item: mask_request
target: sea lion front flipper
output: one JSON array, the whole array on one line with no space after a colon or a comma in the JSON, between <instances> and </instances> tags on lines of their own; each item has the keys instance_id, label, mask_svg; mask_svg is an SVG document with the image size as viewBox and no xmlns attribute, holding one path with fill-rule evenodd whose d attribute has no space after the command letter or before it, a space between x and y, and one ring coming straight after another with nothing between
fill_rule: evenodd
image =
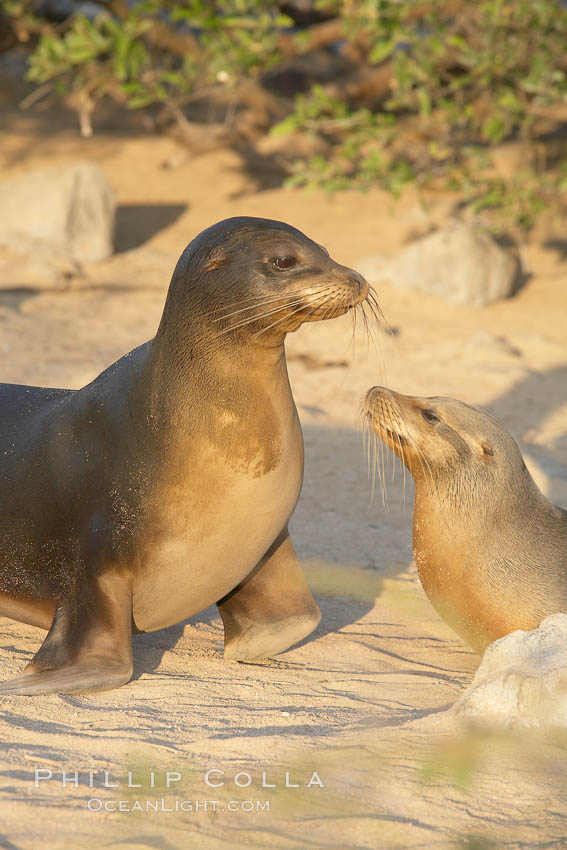
<instances>
[{"instance_id":1,"label":"sea lion front flipper","mask_svg":"<svg viewBox=\"0 0 567 850\"><path fill-rule=\"evenodd\" d=\"M309 589L286 527L251 574L233 590L217 603L224 623L225 639L224 657L233 660L251 660L274 655L284 651L310 634L320 622L320 611Z\"/></svg>"},{"instance_id":2,"label":"sea lion front flipper","mask_svg":"<svg viewBox=\"0 0 567 850\"><path fill-rule=\"evenodd\" d=\"M15 694L28 695L105 690L116 687L130 680L133 668L131 635L132 631L132 593L130 577L117 571L109 572L89 582L76 582L76 586L59 603L50 629L42 645L21 676L0 684L0 694Z\"/></svg>"}]
</instances>

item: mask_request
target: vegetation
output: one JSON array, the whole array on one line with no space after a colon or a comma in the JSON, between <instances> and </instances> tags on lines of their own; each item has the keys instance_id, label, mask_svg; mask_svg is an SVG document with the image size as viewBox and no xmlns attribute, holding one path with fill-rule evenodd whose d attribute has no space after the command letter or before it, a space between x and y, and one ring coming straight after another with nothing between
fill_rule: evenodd
<instances>
[{"instance_id":1,"label":"vegetation","mask_svg":"<svg viewBox=\"0 0 567 850\"><path fill-rule=\"evenodd\" d=\"M477 3L447 0L318 0L312 4L315 22L301 27L279 10L294 6L256 0L150 0L128 3L123 0L99 0L102 12L92 20L80 13L55 23L36 15L34 0L2 0L1 5L20 38L30 42L29 78L46 89L53 88L62 97L72 93L84 133L91 132L90 116L98 101L109 97L130 109L150 109L157 104L180 124L187 120L188 107L196 98L239 86L246 80L261 88L267 72L300 55L322 50L337 63L334 79L324 84L306 80L304 90L293 102L279 95L286 118L272 121L273 134L301 133L316 139L321 153L288 162L289 184L323 188L332 191L380 186L398 196L407 185L452 188L476 211L488 210L506 224L529 230L540 212L567 187L567 164L545 141L545 135L564 126L567 100L567 12L557 0L483 0ZM507 176L494 169L493 152L505 141L522 143L522 167Z\"/></svg>"},{"instance_id":2,"label":"vegetation","mask_svg":"<svg viewBox=\"0 0 567 850\"><path fill-rule=\"evenodd\" d=\"M355 43L366 65L379 71L365 81L374 99L373 107L354 105L341 91L333 97L319 85L297 100L294 111L275 131L294 129L324 135L333 142L333 157L318 156L295 164L292 181L297 185L320 185L332 189L381 185L397 195L409 182L421 186L441 181L463 194L475 210L491 208L528 229L549 199L567 185L565 165L551 176L536 145L539 117L567 100L567 79L564 47L567 42L567 13L555 2L489 0L472 4L429 3L426 9L416 2L400 3L395 0L366 0L344 5L344 30ZM518 138L529 143L525 171L507 179L494 175L490 151L501 142Z\"/></svg>"},{"instance_id":3,"label":"vegetation","mask_svg":"<svg viewBox=\"0 0 567 850\"><path fill-rule=\"evenodd\" d=\"M165 0L146 0L130 4L122 0L100 0L101 13L92 20L79 12L57 25L39 19L32 13L37 4L30 0L3 0L4 9L12 19L24 24L26 36L38 35L29 63L29 79L40 84L50 83L62 97L72 93L85 135L91 134L90 116L99 101L109 96L130 109L146 108L154 104L162 104L175 119L183 123L182 107L196 94L201 94L213 86L227 86L244 77L253 76L278 61L278 30L291 22L279 13L275 4L261 0L190 0L186 2L169 2Z\"/></svg>"}]
</instances>

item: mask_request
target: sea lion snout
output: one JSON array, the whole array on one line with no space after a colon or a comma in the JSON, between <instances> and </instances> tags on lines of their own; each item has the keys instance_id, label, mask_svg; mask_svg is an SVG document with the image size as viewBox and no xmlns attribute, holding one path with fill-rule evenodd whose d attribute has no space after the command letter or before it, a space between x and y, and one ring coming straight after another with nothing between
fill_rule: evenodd
<instances>
[{"instance_id":1,"label":"sea lion snout","mask_svg":"<svg viewBox=\"0 0 567 850\"><path fill-rule=\"evenodd\" d=\"M352 288L355 295L353 306L355 306L365 300L368 295L370 290L369 285L365 278L358 272L350 268L344 267L347 274L347 282Z\"/></svg>"},{"instance_id":2,"label":"sea lion snout","mask_svg":"<svg viewBox=\"0 0 567 850\"><path fill-rule=\"evenodd\" d=\"M362 407L364 418L375 435L398 456L414 476L423 472L423 451L425 446L434 458L435 454L434 447L430 445L431 437L426 426L432 426L437 417L431 406L435 400L404 395L382 386L374 386L366 394Z\"/></svg>"},{"instance_id":3,"label":"sea lion snout","mask_svg":"<svg viewBox=\"0 0 567 850\"><path fill-rule=\"evenodd\" d=\"M392 390L381 386L374 386L368 392L363 403L363 412L371 421L374 432L382 439L387 441L393 439L404 441L408 438L408 431L400 403L401 396Z\"/></svg>"},{"instance_id":4,"label":"sea lion snout","mask_svg":"<svg viewBox=\"0 0 567 850\"><path fill-rule=\"evenodd\" d=\"M367 393L365 399L365 403L370 413L371 411L372 405L379 402L383 398L394 397L398 395L394 390L378 385L377 385L370 388Z\"/></svg>"}]
</instances>

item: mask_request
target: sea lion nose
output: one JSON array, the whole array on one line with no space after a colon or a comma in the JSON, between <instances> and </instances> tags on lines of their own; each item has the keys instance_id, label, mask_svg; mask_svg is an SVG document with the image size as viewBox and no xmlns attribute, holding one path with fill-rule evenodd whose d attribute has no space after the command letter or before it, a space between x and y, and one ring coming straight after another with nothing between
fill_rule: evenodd
<instances>
[{"instance_id":1,"label":"sea lion nose","mask_svg":"<svg viewBox=\"0 0 567 850\"><path fill-rule=\"evenodd\" d=\"M361 300L367 296L369 287L367 281L361 274L354 270L349 268L347 271L347 280Z\"/></svg>"},{"instance_id":2,"label":"sea lion nose","mask_svg":"<svg viewBox=\"0 0 567 850\"><path fill-rule=\"evenodd\" d=\"M352 285L358 287L359 292L362 292L363 289L368 286L368 285L364 277L359 273L354 270L350 270L349 280Z\"/></svg>"},{"instance_id":3,"label":"sea lion nose","mask_svg":"<svg viewBox=\"0 0 567 850\"><path fill-rule=\"evenodd\" d=\"M392 395L393 391L389 390L387 387L376 385L369 389L366 395L366 400L367 404L372 404L376 402L381 398L385 399Z\"/></svg>"}]
</instances>

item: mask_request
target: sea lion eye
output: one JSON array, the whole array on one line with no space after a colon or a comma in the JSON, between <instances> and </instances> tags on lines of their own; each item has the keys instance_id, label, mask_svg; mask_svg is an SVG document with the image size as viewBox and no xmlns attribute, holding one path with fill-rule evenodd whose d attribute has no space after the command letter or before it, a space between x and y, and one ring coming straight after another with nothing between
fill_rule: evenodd
<instances>
[{"instance_id":1,"label":"sea lion eye","mask_svg":"<svg viewBox=\"0 0 567 850\"><path fill-rule=\"evenodd\" d=\"M297 264L297 260L293 257L289 256L283 257L277 257L272 260L272 265L278 270L288 270L292 268Z\"/></svg>"},{"instance_id":2,"label":"sea lion eye","mask_svg":"<svg viewBox=\"0 0 567 850\"><path fill-rule=\"evenodd\" d=\"M440 420L439 416L431 409L422 409L421 412L423 417L427 422L432 423L439 422Z\"/></svg>"},{"instance_id":3,"label":"sea lion eye","mask_svg":"<svg viewBox=\"0 0 567 850\"><path fill-rule=\"evenodd\" d=\"M493 456L494 455L494 451L493 450L488 444L484 442L481 445L484 454L489 456Z\"/></svg>"}]
</instances>

